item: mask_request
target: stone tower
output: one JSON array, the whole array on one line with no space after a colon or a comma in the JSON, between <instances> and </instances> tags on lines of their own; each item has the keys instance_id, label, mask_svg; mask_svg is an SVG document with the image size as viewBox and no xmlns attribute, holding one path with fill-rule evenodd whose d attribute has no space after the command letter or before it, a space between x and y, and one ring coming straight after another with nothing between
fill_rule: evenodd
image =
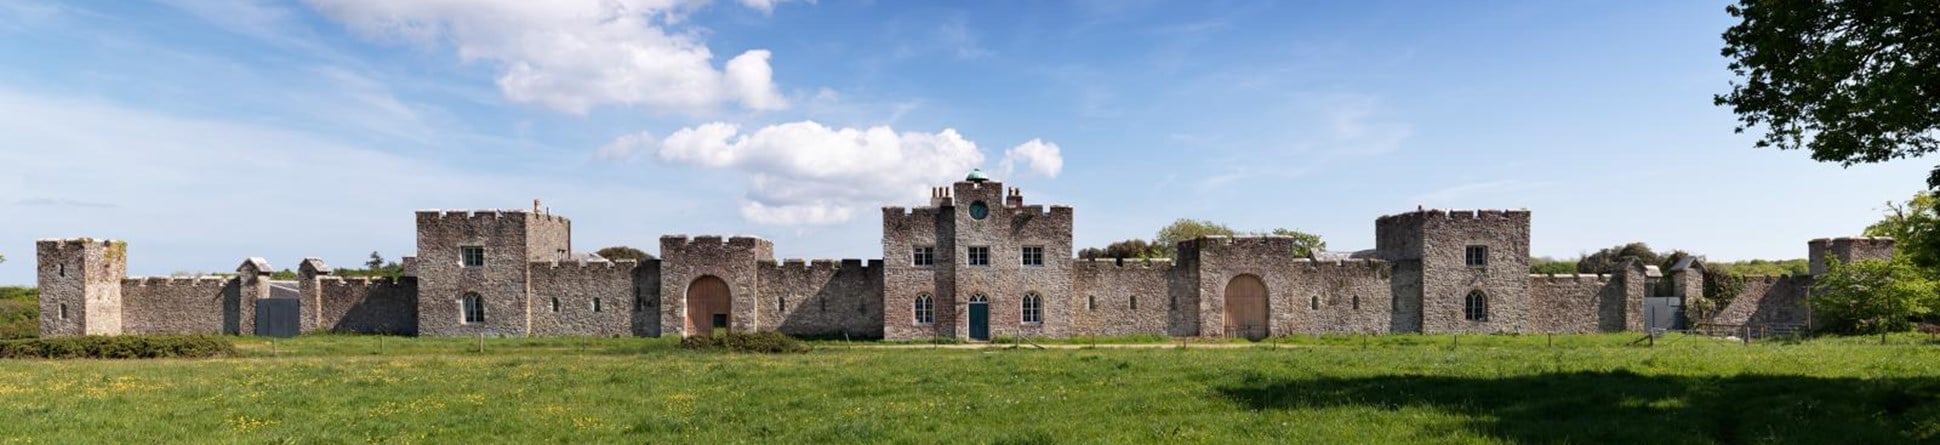
<instances>
[{"instance_id":1,"label":"stone tower","mask_svg":"<svg viewBox=\"0 0 1940 445\"><path fill-rule=\"evenodd\" d=\"M570 221L563 217L521 210L465 211L425 210L416 213L419 330L423 335L456 336L480 334L524 336L530 334L531 286L528 266L532 263L570 257ZM481 304L469 319L465 312L468 297L476 297Z\"/></svg>"},{"instance_id":2,"label":"stone tower","mask_svg":"<svg viewBox=\"0 0 1940 445\"><path fill-rule=\"evenodd\" d=\"M1808 247L1810 274L1816 276L1824 274L1829 266L1827 258L1835 258L1842 264L1858 261L1877 260L1891 260L1894 254L1895 244L1893 238L1883 237L1841 237L1816 239L1808 241Z\"/></svg>"},{"instance_id":3,"label":"stone tower","mask_svg":"<svg viewBox=\"0 0 1940 445\"><path fill-rule=\"evenodd\" d=\"M122 279L126 277L126 244L120 241L81 239L45 239L37 241L38 273L41 313L40 317L41 333L45 336L116 335L122 334Z\"/></svg>"},{"instance_id":4,"label":"stone tower","mask_svg":"<svg viewBox=\"0 0 1940 445\"><path fill-rule=\"evenodd\" d=\"M1526 210L1423 210L1377 218L1377 251L1394 264L1392 332L1524 332L1530 330L1528 275L1530 213ZM1471 300L1482 302L1480 314L1470 309Z\"/></svg>"}]
</instances>

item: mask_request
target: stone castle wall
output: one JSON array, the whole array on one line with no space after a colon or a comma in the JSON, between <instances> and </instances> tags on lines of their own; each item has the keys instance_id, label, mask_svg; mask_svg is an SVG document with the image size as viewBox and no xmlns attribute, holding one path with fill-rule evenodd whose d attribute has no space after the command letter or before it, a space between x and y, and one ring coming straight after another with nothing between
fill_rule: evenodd
<instances>
[{"instance_id":1,"label":"stone castle wall","mask_svg":"<svg viewBox=\"0 0 1940 445\"><path fill-rule=\"evenodd\" d=\"M1169 290L1175 273L1172 260L1166 259L1148 260L1130 259L1121 261L1106 259L1080 260L1073 263L1073 313L1071 324L1071 335L1102 336L1141 334L1171 335L1179 302Z\"/></svg>"},{"instance_id":2,"label":"stone castle wall","mask_svg":"<svg viewBox=\"0 0 1940 445\"><path fill-rule=\"evenodd\" d=\"M842 260L812 260L763 261L758 264L760 283L760 319L774 322L762 324L764 328L795 336L869 339L882 337L884 320L882 261Z\"/></svg>"},{"instance_id":3,"label":"stone castle wall","mask_svg":"<svg viewBox=\"0 0 1940 445\"><path fill-rule=\"evenodd\" d=\"M431 211L416 212L418 237L417 258L419 332L425 335L442 336L497 335L523 335L529 331L529 312L527 266L532 259L528 243L532 234L528 222L536 217L551 218L522 211ZM461 297L473 292L484 300L484 321L480 323L465 323L461 311ZM483 246L486 263L481 267L464 267L461 261L461 246Z\"/></svg>"},{"instance_id":4,"label":"stone castle wall","mask_svg":"<svg viewBox=\"0 0 1940 445\"><path fill-rule=\"evenodd\" d=\"M169 277L137 277L122 280L122 334L235 334L254 331L252 326L242 324L243 303L239 279L228 277L197 277L191 278Z\"/></svg>"},{"instance_id":5,"label":"stone castle wall","mask_svg":"<svg viewBox=\"0 0 1940 445\"><path fill-rule=\"evenodd\" d=\"M665 335L684 335L686 331L687 305L686 299L688 287L701 277L712 276L726 281L730 292L730 329L736 332L755 332L767 325L759 316L760 278L757 267L758 262L773 260L773 245L769 241L752 237L732 237L724 239L718 236L663 236L661 240L661 279L660 288L661 332Z\"/></svg>"},{"instance_id":6,"label":"stone castle wall","mask_svg":"<svg viewBox=\"0 0 1940 445\"><path fill-rule=\"evenodd\" d=\"M352 278L325 276L316 278L315 288L319 293L313 298L305 298L303 306L316 306L303 308L302 312L316 315L315 329L328 332L348 333L413 335L418 333L417 288L414 278Z\"/></svg>"},{"instance_id":7,"label":"stone castle wall","mask_svg":"<svg viewBox=\"0 0 1940 445\"><path fill-rule=\"evenodd\" d=\"M1377 221L1377 248L1382 256L1392 261L1420 261L1420 332L1527 332L1531 330L1531 312L1528 278L1530 212L1524 210L1427 210L1381 217ZM1466 296L1478 290L1488 297L1488 316L1486 321L1467 320L1465 316ZM1468 246L1487 246L1489 259L1485 266L1469 266L1465 260ZM1396 314L1407 318L1413 314Z\"/></svg>"},{"instance_id":8,"label":"stone castle wall","mask_svg":"<svg viewBox=\"0 0 1940 445\"><path fill-rule=\"evenodd\" d=\"M650 312L653 308L640 305L635 289L637 261L551 261L530 263L532 294L532 336L572 335L585 336L623 336L635 333L636 313Z\"/></svg>"},{"instance_id":9,"label":"stone castle wall","mask_svg":"<svg viewBox=\"0 0 1940 445\"><path fill-rule=\"evenodd\" d=\"M1806 298L1812 281L1810 277L1781 276L1757 276L1745 277L1743 289L1728 305L1708 322L1716 324L1736 325L1751 324L1791 324L1804 325L1810 323L1810 310Z\"/></svg>"},{"instance_id":10,"label":"stone castle wall","mask_svg":"<svg viewBox=\"0 0 1940 445\"><path fill-rule=\"evenodd\" d=\"M631 313L631 333L636 336L656 337L662 335L662 300L662 261L658 259L650 259L638 263L633 269L632 293L636 310Z\"/></svg>"},{"instance_id":11,"label":"stone castle wall","mask_svg":"<svg viewBox=\"0 0 1940 445\"><path fill-rule=\"evenodd\" d=\"M1319 261L1297 258L1288 273L1293 287L1287 290L1289 308L1277 322L1275 333L1364 333L1387 332L1391 323L1393 301L1389 293L1392 287L1392 268L1387 262L1373 259L1363 259L1336 261Z\"/></svg>"},{"instance_id":12,"label":"stone castle wall","mask_svg":"<svg viewBox=\"0 0 1940 445\"><path fill-rule=\"evenodd\" d=\"M950 206L915 208L887 207L883 208L883 336L889 339L913 339L956 336L956 327L962 324L957 309L964 304L955 292L953 271L960 260L960 256L950 254L958 249L951 236L954 225ZM919 295L931 296L934 305L934 323L919 324L914 318L914 303ZM914 264L913 252L916 246L932 246L936 252L934 265L920 266Z\"/></svg>"},{"instance_id":13,"label":"stone castle wall","mask_svg":"<svg viewBox=\"0 0 1940 445\"><path fill-rule=\"evenodd\" d=\"M1530 302L1533 308L1531 326L1532 332L1573 333L1612 332L1641 329L1641 315L1630 315L1635 311L1640 311L1645 289L1641 272L1632 271L1618 274L1576 274L1528 275Z\"/></svg>"}]
</instances>

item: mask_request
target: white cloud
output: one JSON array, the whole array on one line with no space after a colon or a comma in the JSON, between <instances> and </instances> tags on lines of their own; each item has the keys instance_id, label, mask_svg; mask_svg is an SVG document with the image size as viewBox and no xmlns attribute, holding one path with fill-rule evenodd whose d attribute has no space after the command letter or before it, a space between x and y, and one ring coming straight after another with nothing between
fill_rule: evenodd
<instances>
[{"instance_id":1,"label":"white cloud","mask_svg":"<svg viewBox=\"0 0 1940 445\"><path fill-rule=\"evenodd\" d=\"M659 140L653 137L650 133L640 132L619 137L598 149L595 155L596 159L612 161L629 161L637 158L639 154L654 151L659 147Z\"/></svg>"},{"instance_id":2,"label":"white cloud","mask_svg":"<svg viewBox=\"0 0 1940 445\"><path fill-rule=\"evenodd\" d=\"M810 120L769 126L745 133L733 124L711 123L675 131L660 142L658 156L665 162L738 170L749 174L750 185L741 208L742 217L756 223L786 225L834 224L848 221L861 212L883 204L921 199L929 187L954 181L986 159L977 145L950 128L935 133L898 132L887 126L865 128L831 128ZM1008 150L1004 163L1047 176L1054 176L1062 169L1062 159L1056 144L1034 140Z\"/></svg>"},{"instance_id":3,"label":"white cloud","mask_svg":"<svg viewBox=\"0 0 1940 445\"><path fill-rule=\"evenodd\" d=\"M1054 143L1047 143L1037 138L1007 150L1001 163L1003 172L1010 174L1017 171L1016 166L1021 163L1026 171L1047 177L1055 177L1062 171L1063 161L1059 146Z\"/></svg>"},{"instance_id":4,"label":"white cloud","mask_svg":"<svg viewBox=\"0 0 1940 445\"><path fill-rule=\"evenodd\" d=\"M501 71L496 83L504 95L515 102L532 103L571 113L585 113L594 106L614 105L638 107L658 112L705 114L730 101L748 109L771 110L788 106L772 81L768 50L749 50L729 60L724 69L714 68L713 55L698 32L672 29L688 11L705 3L674 0L529 1L525 0L431 0L400 2L380 2L356 0L307 0L318 12L368 37L406 41L431 48L449 44L464 61L492 61ZM743 2L758 9L772 8L773 2Z\"/></svg>"},{"instance_id":5,"label":"white cloud","mask_svg":"<svg viewBox=\"0 0 1940 445\"><path fill-rule=\"evenodd\" d=\"M771 13L776 5L787 2L792 0L739 0L739 3L746 7L760 11L765 14ZM814 3L814 0L804 0L808 3Z\"/></svg>"}]
</instances>

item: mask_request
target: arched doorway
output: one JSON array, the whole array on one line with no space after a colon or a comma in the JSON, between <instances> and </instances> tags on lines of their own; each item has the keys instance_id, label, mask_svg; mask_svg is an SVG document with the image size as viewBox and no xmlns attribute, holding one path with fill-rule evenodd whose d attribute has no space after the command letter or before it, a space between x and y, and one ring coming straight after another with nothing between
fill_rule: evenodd
<instances>
[{"instance_id":1,"label":"arched doorway","mask_svg":"<svg viewBox=\"0 0 1940 445\"><path fill-rule=\"evenodd\" d=\"M715 329L729 330L731 307L730 289L726 282L719 278L711 275L698 278L688 287L685 299L686 305L686 312L685 332L690 336L699 336L711 335Z\"/></svg>"},{"instance_id":2,"label":"arched doorway","mask_svg":"<svg viewBox=\"0 0 1940 445\"><path fill-rule=\"evenodd\" d=\"M1227 337L1241 337L1253 340L1263 339L1269 334L1268 321L1268 298L1266 286L1259 277L1252 275L1240 275L1233 278L1225 288L1224 309L1224 323Z\"/></svg>"}]
</instances>

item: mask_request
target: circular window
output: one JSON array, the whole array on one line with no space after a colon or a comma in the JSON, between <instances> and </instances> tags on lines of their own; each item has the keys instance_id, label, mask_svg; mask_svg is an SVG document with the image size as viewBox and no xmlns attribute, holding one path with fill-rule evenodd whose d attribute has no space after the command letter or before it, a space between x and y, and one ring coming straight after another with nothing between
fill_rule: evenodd
<instances>
[{"instance_id":1,"label":"circular window","mask_svg":"<svg viewBox=\"0 0 1940 445\"><path fill-rule=\"evenodd\" d=\"M970 215L973 219L980 220L985 219L988 215L989 210L986 204L981 201L976 201L971 204L969 208Z\"/></svg>"}]
</instances>

